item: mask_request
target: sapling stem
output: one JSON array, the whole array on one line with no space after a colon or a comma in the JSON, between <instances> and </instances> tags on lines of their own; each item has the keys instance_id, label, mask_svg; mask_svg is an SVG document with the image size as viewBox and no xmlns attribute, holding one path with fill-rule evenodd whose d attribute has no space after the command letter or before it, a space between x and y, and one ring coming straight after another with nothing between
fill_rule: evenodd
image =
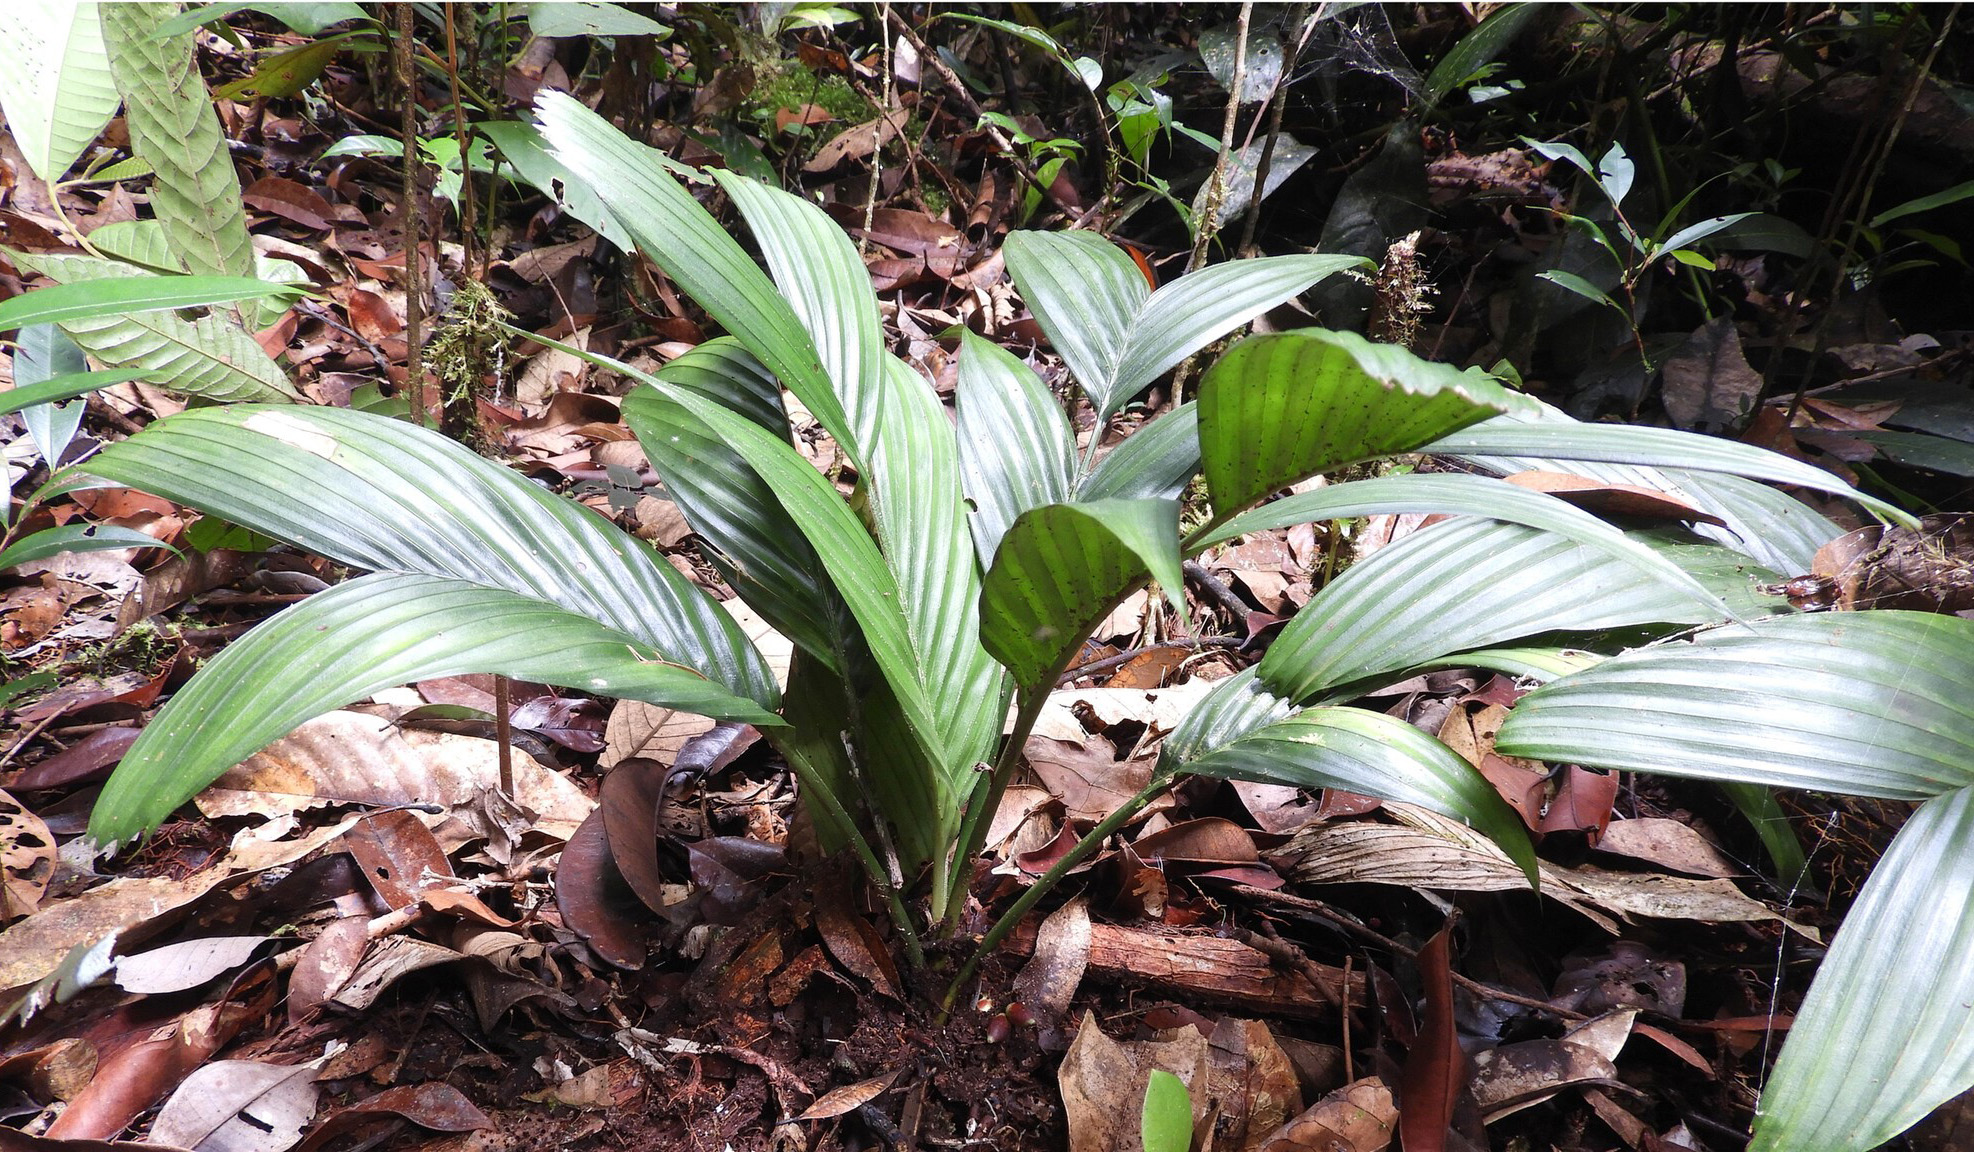
<instances>
[{"instance_id":1,"label":"sapling stem","mask_svg":"<svg viewBox=\"0 0 1974 1152\"><path fill-rule=\"evenodd\" d=\"M1170 781L1168 776L1155 773L1151 783L1100 822L1065 855L1033 884L995 921L949 987L941 1002L942 1017L950 1012L967 982L977 970L981 962L998 947L1035 905L1111 836L1135 818Z\"/></svg>"},{"instance_id":2,"label":"sapling stem","mask_svg":"<svg viewBox=\"0 0 1974 1152\"><path fill-rule=\"evenodd\" d=\"M961 822L955 855L950 865L954 878L943 907L934 905L943 923L942 938L950 938L957 928L959 913L969 889L968 876L972 862L983 851L986 832L1018 764L1027 738L1060 675L1061 668L1055 675L1045 678L1037 689L1023 691L1016 719L990 772L975 788Z\"/></svg>"}]
</instances>

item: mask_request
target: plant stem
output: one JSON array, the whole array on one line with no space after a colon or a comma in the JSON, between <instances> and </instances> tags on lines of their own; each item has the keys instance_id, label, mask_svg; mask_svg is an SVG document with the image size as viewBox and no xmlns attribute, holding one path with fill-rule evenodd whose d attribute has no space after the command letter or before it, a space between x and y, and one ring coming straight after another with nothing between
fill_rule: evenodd
<instances>
[{"instance_id":1,"label":"plant stem","mask_svg":"<svg viewBox=\"0 0 1974 1152\"><path fill-rule=\"evenodd\" d=\"M1130 822L1170 782L1165 776L1155 773L1152 782L1099 823L1064 856L1033 884L995 921L949 987L941 1003L941 1014L949 1013L966 983L977 970L980 964L1018 925L1022 918L1071 871L1098 849L1107 838Z\"/></svg>"},{"instance_id":2,"label":"plant stem","mask_svg":"<svg viewBox=\"0 0 1974 1152\"><path fill-rule=\"evenodd\" d=\"M949 938L957 927L960 909L970 886L964 873L984 848L986 832L1017 766L1021 761L1023 747L1054 685L1060 678L1059 674L1044 679L1036 690L1023 690L1015 722L993 767L975 788L962 819L955 855L946 866L954 878L943 907L934 905L943 923L942 937Z\"/></svg>"},{"instance_id":3,"label":"plant stem","mask_svg":"<svg viewBox=\"0 0 1974 1152\"><path fill-rule=\"evenodd\" d=\"M851 846L874 886L886 903L887 909L904 943L908 960L915 969L923 969L925 965L923 945L898 888L892 881L889 871L880 861L850 815L801 751L793 744L777 740L770 733L770 738L801 782L804 800L813 800L817 807L838 829Z\"/></svg>"},{"instance_id":4,"label":"plant stem","mask_svg":"<svg viewBox=\"0 0 1974 1152\"><path fill-rule=\"evenodd\" d=\"M1237 259L1252 247L1257 231L1260 205L1265 195L1274 154L1282 129L1287 95L1293 73L1302 50L1313 33L1317 22L1311 18L1311 6L1306 0L1294 9L1289 22L1289 27L1300 27L1300 33L1287 49L1271 103L1268 132L1256 164L1253 191L1245 213L1241 237L1235 251Z\"/></svg>"},{"instance_id":5,"label":"plant stem","mask_svg":"<svg viewBox=\"0 0 1974 1152\"><path fill-rule=\"evenodd\" d=\"M510 682L508 677L497 674L494 678L494 702L497 752L500 788L503 796L510 800L517 800L513 770L510 704Z\"/></svg>"},{"instance_id":6,"label":"plant stem","mask_svg":"<svg viewBox=\"0 0 1974 1152\"><path fill-rule=\"evenodd\" d=\"M1185 271L1193 272L1205 263L1208 249L1219 229L1219 215L1225 197L1227 176L1246 78L1247 64L1247 45L1253 8L1252 0L1244 0L1237 15L1234 65L1222 128L1220 148L1209 181L1202 211L1195 222L1195 241ZM1175 387L1175 402L1179 397L1179 389Z\"/></svg>"},{"instance_id":7,"label":"plant stem","mask_svg":"<svg viewBox=\"0 0 1974 1152\"><path fill-rule=\"evenodd\" d=\"M428 424L421 341L423 318L423 285L416 173L420 156L417 127L417 80L413 62L415 15L411 4L400 4L396 11L396 62L403 103L401 119L403 143L401 214L405 266L407 367L406 389L415 421L420 427Z\"/></svg>"}]
</instances>

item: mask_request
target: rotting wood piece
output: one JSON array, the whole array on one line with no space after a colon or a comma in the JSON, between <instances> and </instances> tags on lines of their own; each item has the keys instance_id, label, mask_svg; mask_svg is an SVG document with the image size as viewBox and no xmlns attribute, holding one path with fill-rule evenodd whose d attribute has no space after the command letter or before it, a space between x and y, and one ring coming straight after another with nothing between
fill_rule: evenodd
<instances>
[{"instance_id":1,"label":"rotting wood piece","mask_svg":"<svg viewBox=\"0 0 1974 1152\"><path fill-rule=\"evenodd\" d=\"M1125 981L1171 995L1257 1013L1303 1018L1330 1017L1345 999L1346 975L1342 969L1313 962L1297 971L1278 966L1264 953L1237 939L1149 928L1093 923L1086 978ZM1024 958L1034 952L1040 916L1028 916L1007 939L1006 949ZM1368 1003L1362 973L1348 976L1348 1002L1356 1006Z\"/></svg>"}]
</instances>

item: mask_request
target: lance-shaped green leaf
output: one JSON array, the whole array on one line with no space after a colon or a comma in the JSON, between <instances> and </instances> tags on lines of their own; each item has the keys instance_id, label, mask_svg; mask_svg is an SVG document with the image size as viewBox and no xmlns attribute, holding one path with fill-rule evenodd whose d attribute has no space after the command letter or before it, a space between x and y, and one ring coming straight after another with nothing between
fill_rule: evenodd
<instances>
[{"instance_id":1,"label":"lance-shaped green leaf","mask_svg":"<svg viewBox=\"0 0 1974 1152\"><path fill-rule=\"evenodd\" d=\"M142 373L141 379L162 388L221 403L294 400L300 397L282 369L240 325L211 312L189 322L166 310L128 314L114 312L70 320L59 327L107 369L127 369ZM78 286L127 280L155 281L161 277L130 266L89 257L44 253L15 253L14 262L66 285Z\"/></svg>"},{"instance_id":2,"label":"lance-shaped green leaf","mask_svg":"<svg viewBox=\"0 0 1974 1152\"><path fill-rule=\"evenodd\" d=\"M588 617L538 598L461 580L386 572L352 580L302 602L231 644L173 697L126 754L95 806L89 831L99 843L121 843L143 834L230 767L310 718L392 686L440 676L489 673L644 701L727 720L773 726L780 720L753 701L736 696L691 670L664 662L649 647Z\"/></svg>"},{"instance_id":3,"label":"lance-shaped green leaf","mask_svg":"<svg viewBox=\"0 0 1974 1152\"><path fill-rule=\"evenodd\" d=\"M1750 1152L1860 1152L1879 1147L1974 1084L1974 1033L1967 1028L1969 1003L1974 1003L1974 817L1974 787L1961 787L1927 801L1906 822L1860 892L1815 976L1759 1103Z\"/></svg>"},{"instance_id":4,"label":"lance-shaped green leaf","mask_svg":"<svg viewBox=\"0 0 1974 1152\"><path fill-rule=\"evenodd\" d=\"M59 180L109 123L122 100L113 81L101 23L101 5L63 0L18 0L0 7L0 56L9 63L0 73L0 109L4 110L7 126L29 167L44 183Z\"/></svg>"},{"instance_id":5,"label":"lance-shaped green leaf","mask_svg":"<svg viewBox=\"0 0 1974 1152\"><path fill-rule=\"evenodd\" d=\"M160 547L175 553L177 549L153 537L132 529L110 525L72 523L36 532L17 540L0 552L0 571L67 552L92 552L137 547Z\"/></svg>"},{"instance_id":6,"label":"lance-shaped green leaf","mask_svg":"<svg viewBox=\"0 0 1974 1152\"><path fill-rule=\"evenodd\" d=\"M978 564L969 543L953 427L929 382L887 352L867 269L841 228L812 203L729 172L716 177L741 211L781 292L806 330L841 403L855 438L845 446L860 463L880 549L895 579L927 702L945 721L932 745L945 775L957 779L988 753L1002 726L1001 675L977 638Z\"/></svg>"},{"instance_id":7,"label":"lance-shaped green leaf","mask_svg":"<svg viewBox=\"0 0 1974 1152\"><path fill-rule=\"evenodd\" d=\"M1015 519L1030 509L1071 499L1076 469L1074 435L1060 405L1033 370L999 346L963 329L955 394L960 458L965 495L974 507L969 523L982 563L990 562L1002 536Z\"/></svg>"},{"instance_id":8,"label":"lance-shaped green leaf","mask_svg":"<svg viewBox=\"0 0 1974 1152\"><path fill-rule=\"evenodd\" d=\"M674 501L702 542L702 550L724 578L769 624L838 675L845 672L845 651L857 633L854 622L831 586L824 566L769 485L741 454L665 393L649 387L635 389L625 400L621 412Z\"/></svg>"},{"instance_id":9,"label":"lance-shaped green leaf","mask_svg":"<svg viewBox=\"0 0 1974 1152\"><path fill-rule=\"evenodd\" d=\"M1815 553L1843 530L1793 497L1773 487L1735 475L1619 463L1518 456L1467 455L1459 459L1502 476L1529 470L1561 471L1612 484L1634 484L1682 498L1724 522L1724 527L1702 522L1691 525L1693 532L1747 555L1776 572L1800 573L1812 570ZM1570 418L1545 407L1544 419L1566 421Z\"/></svg>"},{"instance_id":10,"label":"lance-shaped green leaf","mask_svg":"<svg viewBox=\"0 0 1974 1152\"><path fill-rule=\"evenodd\" d=\"M747 419L785 444L790 434L778 387L756 358L730 337L709 341L666 364L654 376L608 356L533 334L532 339L646 385L627 396L621 412L666 488L702 542L702 551L727 582L777 630L838 676L846 674L846 653L856 644L857 628L841 598L835 594L822 563L769 484L745 457L672 397L681 389Z\"/></svg>"},{"instance_id":11,"label":"lance-shaped green leaf","mask_svg":"<svg viewBox=\"0 0 1974 1152\"><path fill-rule=\"evenodd\" d=\"M247 229L239 182L216 111L196 66L194 38L190 33L160 39L154 33L176 13L170 5L114 3L103 5L103 27L115 83L122 94L133 150L151 164L155 173L150 195L154 215L163 223L173 249L189 272L250 277L255 269L254 251Z\"/></svg>"},{"instance_id":12,"label":"lance-shaped green leaf","mask_svg":"<svg viewBox=\"0 0 1974 1152\"><path fill-rule=\"evenodd\" d=\"M772 708L778 693L765 661L729 616L646 546L585 509L435 433L379 415L328 408L236 406L190 410L158 422L128 440L109 445L85 463L88 474L153 493L359 569L452 577L537 597L596 618L737 693Z\"/></svg>"},{"instance_id":13,"label":"lance-shaped green leaf","mask_svg":"<svg viewBox=\"0 0 1974 1152\"><path fill-rule=\"evenodd\" d=\"M895 575L927 699L943 722L931 747L940 752L947 785L963 795L969 788L974 764L991 756L1005 723L1005 676L982 643L979 627L981 573L968 528L961 488L958 448L952 422L932 386L902 361L887 354L881 362L887 379L884 407L870 459L878 535L885 559Z\"/></svg>"},{"instance_id":14,"label":"lance-shaped green leaf","mask_svg":"<svg viewBox=\"0 0 1974 1152\"><path fill-rule=\"evenodd\" d=\"M635 142L569 95L545 89L536 100L542 133L555 157L597 196L643 254L657 264L795 394L831 435L855 457L855 438L824 366L798 317L759 266L675 178L670 161L651 148Z\"/></svg>"},{"instance_id":15,"label":"lance-shaped green leaf","mask_svg":"<svg viewBox=\"0 0 1974 1152\"><path fill-rule=\"evenodd\" d=\"M55 325L33 325L18 332L13 357L14 388L6 398L20 402L21 419L40 456L52 468L57 466L80 428L87 405L78 404L34 403L30 397L59 390L48 385L53 378L86 376L87 360L79 346ZM8 524L11 506L0 509L0 527Z\"/></svg>"},{"instance_id":16,"label":"lance-shaped green leaf","mask_svg":"<svg viewBox=\"0 0 1974 1152\"><path fill-rule=\"evenodd\" d=\"M1605 655L1581 649L1543 645L1530 645L1476 649L1424 662L1418 667L1466 667L1490 670L1512 677L1544 683L1591 667L1605 659Z\"/></svg>"},{"instance_id":17,"label":"lance-shaped green leaf","mask_svg":"<svg viewBox=\"0 0 1974 1152\"><path fill-rule=\"evenodd\" d=\"M1385 513L1454 513L1485 516L1543 529L1604 552L1689 593L1697 603L1725 618L1734 615L1727 602L1676 563L1605 522L1557 498L1490 478L1453 474L1407 474L1343 483L1288 496L1238 516L1210 532L1193 547L1203 548L1244 535L1309 522Z\"/></svg>"},{"instance_id":18,"label":"lance-shaped green leaf","mask_svg":"<svg viewBox=\"0 0 1974 1152\"><path fill-rule=\"evenodd\" d=\"M807 334L848 421L852 437L842 445L855 460L866 461L875 441L880 414L885 410L886 375L882 363L887 356L869 272L842 229L814 204L736 173L722 171L714 176L747 222L775 284Z\"/></svg>"},{"instance_id":19,"label":"lance-shaped green leaf","mask_svg":"<svg viewBox=\"0 0 1974 1152\"><path fill-rule=\"evenodd\" d=\"M1261 679L1278 693L1297 702L1328 694L1374 676L1405 670L1458 653L1556 631L1589 632L1653 623L1705 623L1717 618L1712 608L1702 607L1688 591L1631 562L1557 534L1513 523L1472 517L1421 530L1355 564L1328 585L1288 623L1259 665ZM1643 532L1635 538L1662 553L1721 597L1743 618L1773 609L1783 601L1755 593L1757 582L1776 578L1729 549Z\"/></svg>"},{"instance_id":20,"label":"lance-shaped green leaf","mask_svg":"<svg viewBox=\"0 0 1974 1152\"><path fill-rule=\"evenodd\" d=\"M0 394L0 415L8 415L38 404L59 402L82 396L108 386L136 379L141 374L130 370L106 370L102 371L67 373L24 386L18 386Z\"/></svg>"},{"instance_id":21,"label":"lance-shaped green leaf","mask_svg":"<svg viewBox=\"0 0 1974 1152\"><path fill-rule=\"evenodd\" d=\"M490 120L473 123L472 132L491 141L519 178L556 202L564 212L589 227L621 250L630 251L632 244L629 237L593 192L549 152L540 132L532 125L516 120Z\"/></svg>"},{"instance_id":22,"label":"lance-shaped green leaf","mask_svg":"<svg viewBox=\"0 0 1974 1152\"><path fill-rule=\"evenodd\" d=\"M1463 821L1495 841L1535 882L1536 858L1522 822L1480 772L1446 746L1403 721L1359 708L1330 707L1308 709L1256 728L1213 751L1176 765L1184 773L1305 788L1336 788L1419 805Z\"/></svg>"},{"instance_id":23,"label":"lance-shaped green leaf","mask_svg":"<svg viewBox=\"0 0 1974 1152\"><path fill-rule=\"evenodd\" d=\"M932 748L941 747L940 722L928 703L898 585L875 542L829 480L787 443L753 422L684 389L673 389L670 397L748 462L768 485L824 565L833 584L861 628L871 656L898 699L900 713L912 736Z\"/></svg>"},{"instance_id":24,"label":"lance-shaped green leaf","mask_svg":"<svg viewBox=\"0 0 1974 1152\"><path fill-rule=\"evenodd\" d=\"M67 322L109 316L197 307L263 297L301 294L294 285L275 284L248 277L220 276L134 276L55 285L22 294L0 304L0 331L9 331L35 324Z\"/></svg>"},{"instance_id":25,"label":"lance-shaped green leaf","mask_svg":"<svg viewBox=\"0 0 1974 1152\"><path fill-rule=\"evenodd\" d=\"M1219 682L1184 716L1162 744L1160 750L1159 771L1168 775L1183 770L1183 766L1265 726L1288 717L1295 711L1293 704L1270 691L1258 678L1256 668L1251 666Z\"/></svg>"},{"instance_id":26,"label":"lance-shaped green leaf","mask_svg":"<svg viewBox=\"0 0 1974 1152\"><path fill-rule=\"evenodd\" d=\"M657 375L674 386L687 388L742 415L785 439L791 437L791 427L782 401L779 383L757 358L732 337L719 337L702 343L666 363ZM644 374L603 356L591 361L641 380ZM522 330L509 328L518 335Z\"/></svg>"},{"instance_id":27,"label":"lance-shaped green leaf","mask_svg":"<svg viewBox=\"0 0 1974 1152\"><path fill-rule=\"evenodd\" d=\"M1178 504L1169 500L1108 500L1043 506L1024 513L1004 535L986 580L981 601L981 636L989 652L1012 672L1023 693L1050 690L1091 630L1125 596L1151 579L1157 582L1183 622L1184 598L1177 534Z\"/></svg>"},{"instance_id":28,"label":"lance-shaped green leaf","mask_svg":"<svg viewBox=\"0 0 1974 1152\"><path fill-rule=\"evenodd\" d=\"M1875 611L1790 616L1715 629L1692 641L1636 649L1524 696L1499 734L1497 745L1505 754L1604 767L1918 801L1974 782L1974 621L1926 613Z\"/></svg>"},{"instance_id":29,"label":"lance-shaped green leaf","mask_svg":"<svg viewBox=\"0 0 1974 1152\"><path fill-rule=\"evenodd\" d=\"M1916 528L1918 520L1890 503L1857 491L1837 477L1812 465L1751 445L1669 429L1542 420L1503 419L1444 436L1420 450L1432 453L1480 457L1533 457L1548 460L1587 461L1723 473L1809 488L1858 502L1889 522Z\"/></svg>"},{"instance_id":30,"label":"lance-shaped green leaf","mask_svg":"<svg viewBox=\"0 0 1974 1152\"><path fill-rule=\"evenodd\" d=\"M1177 498L1199 467L1200 456L1196 402L1188 402L1142 426L1099 461L1082 480L1076 492L1079 499L1104 499Z\"/></svg>"},{"instance_id":31,"label":"lance-shaped green leaf","mask_svg":"<svg viewBox=\"0 0 1974 1152\"><path fill-rule=\"evenodd\" d=\"M1349 332L1300 330L1250 338L1230 350L1202 378L1198 401L1201 468L1218 519L1224 519L1303 478L1365 460L1410 450L1501 412L1530 404L1486 375L1420 359L1401 347L1373 343Z\"/></svg>"},{"instance_id":32,"label":"lance-shaped green leaf","mask_svg":"<svg viewBox=\"0 0 1974 1152\"><path fill-rule=\"evenodd\" d=\"M1154 379L1209 342L1337 272L1367 264L1357 257L1316 255L1281 256L1217 265L1182 277L1154 292L1133 260L1122 249L1094 235L1081 232L1050 233L1019 231L1009 234L1004 249L1008 270L1033 313L1103 421Z\"/></svg>"}]
</instances>

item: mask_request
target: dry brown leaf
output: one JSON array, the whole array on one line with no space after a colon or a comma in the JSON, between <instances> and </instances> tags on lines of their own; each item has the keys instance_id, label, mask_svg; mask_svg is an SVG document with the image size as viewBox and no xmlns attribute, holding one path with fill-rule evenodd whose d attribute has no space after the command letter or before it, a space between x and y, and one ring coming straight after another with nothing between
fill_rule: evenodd
<instances>
[{"instance_id":1,"label":"dry brown leaf","mask_svg":"<svg viewBox=\"0 0 1974 1152\"><path fill-rule=\"evenodd\" d=\"M1038 931L1034 953L1017 975L1014 984L1015 995L1042 1026L1055 1027L1064 1020L1090 960L1092 929L1087 898L1079 895L1048 916Z\"/></svg>"},{"instance_id":2,"label":"dry brown leaf","mask_svg":"<svg viewBox=\"0 0 1974 1152\"><path fill-rule=\"evenodd\" d=\"M797 1121L816 1121L841 1116L873 1100L889 1088L903 1069L899 1068L884 1074L831 1090L816 1099L810 1107L793 1118Z\"/></svg>"},{"instance_id":3,"label":"dry brown leaf","mask_svg":"<svg viewBox=\"0 0 1974 1152\"><path fill-rule=\"evenodd\" d=\"M498 751L494 741L450 733L399 729L381 718L347 710L318 716L234 768L195 798L200 811L208 816L274 815L296 812L335 802L383 807L416 803L438 803L454 809L472 805L483 791L499 787ZM511 755L518 803L536 813L536 829L566 840L594 805L579 789L517 748ZM450 852L481 833L444 817L432 817L440 843Z\"/></svg>"},{"instance_id":4,"label":"dry brown leaf","mask_svg":"<svg viewBox=\"0 0 1974 1152\"><path fill-rule=\"evenodd\" d=\"M1072 742L1044 736L1031 736L1024 749L1029 768L1062 803L1066 813L1072 819L1096 823L1118 809L1148 785L1155 758L1146 755L1122 761L1108 738L1092 733Z\"/></svg>"},{"instance_id":5,"label":"dry brown leaf","mask_svg":"<svg viewBox=\"0 0 1974 1152\"><path fill-rule=\"evenodd\" d=\"M617 701L609 716L605 728L605 747L598 761L598 768L606 771L627 758L644 757L669 765L688 741L711 730L716 723L712 719L639 701L626 699Z\"/></svg>"},{"instance_id":6,"label":"dry brown leaf","mask_svg":"<svg viewBox=\"0 0 1974 1152\"><path fill-rule=\"evenodd\" d=\"M1638 818L1611 821L1595 845L1596 850L1646 861L1683 874L1714 878L1729 878L1746 874L1746 870L1737 866L1717 847L1691 826L1676 820L1661 818Z\"/></svg>"},{"instance_id":7,"label":"dry brown leaf","mask_svg":"<svg viewBox=\"0 0 1974 1152\"><path fill-rule=\"evenodd\" d=\"M56 863L56 844L45 823L5 791L0 791L0 924L6 924L35 912L54 874Z\"/></svg>"},{"instance_id":8,"label":"dry brown leaf","mask_svg":"<svg viewBox=\"0 0 1974 1152\"><path fill-rule=\"evenodd\" d=\"M1142 1103L1151 1071L1160 1068L1177 1076L1189 1091L1196 1130L1204 1114L1209 1072L1207 1039L1193 1028L1178 1029L1170 1040L1117 1042L1101 1032L1093 1013L1087 1011L1060 1068L1058 1078L1069 1135L1069 1152L1142 1152L1140 1121Z\"/></svg>"},{"instance_id":9,"label":"dry brown leaf","mask_svg":"<svg viewBox=\"0 0 1974 1152\"><path fill-rule=\"evenodd\" d=\"M353 820L308 831L292 841L273 838L292 828L292 822L276 822L242 831L226 856L188 877L121 877L50 906L0 932L0 1002L12 991L34 983L55 970L76 945L88 943L137 924L152 924L232 878L295 861L345 832Z\"/></svg>"},{"instance_id":10,"label":"dry brown leaf","mask_svg":"<svg viewBox=\"0 0 1974 1152\"><path fill-rule=\"evenodd\" d=\"M1284 1125L1260 1144L1261 1152L1379 1152L1389 1146L1396 1129L1398 1114L1391 1091L1377 1077L1359 1079L1327 1096Z\"/></svg>"},{"instance_id":11,"label":"dry brown leaf","mask_svg":"<svg viewBox=\"0 0 1974 1152\"><path fill-rule=\"evenodd\" d=\"M271 936L220 936L185 941L118 958L114 982L126 992L142 994L161 994L191 989L249 962Z\"/></svg>"},{"instance_id":12,"label":"dry brown leaf","mask_svg":"<svg viewBox=\"0 0 1974 1152\"><path fill-rule=\"evenodd\" d=\"M1507 891L1527 889L1525 874L1495 844L1458 821L1410 805L1388 804L1384 806L1401 825L1360 822L1314 826L1299 833L1281 852L1295 861L1289 874L1305 883L1383 883L1452 891ZM1578 911L1615 935L1620 926L1613 916L1728 922L1778 921L1811 939L1818 939L1815 930L1796 923L1743 894L1730 881L1563 868L1544 862L1539 867L1542 894Z\"/></svg>"},{"instance_id":13,"label":"dry brown leaf","mask_svg":"<svg viewBox=\"0 0 1974 1152\"><path fill-rule=\"evenodd\" d=\"M301 1140L302 1129L315 1113L320 1094L316 1067L275 1065L251 1060L226 1060L204 1065L187 1076L161 1109L150 1130L151 1140L194 1148L204 1152L282 1152Z\"/></svg>"},{"instance_id":14,"label":"dry brown leaf","mask_svg":"<svg viewBox=\"0 0 1974 1152\"><path fill-rule=\"evenodd\" d=\"M1263 1021L1222 1017L1209 1038L1209 1096L1219 1107L1214 1121L1215 1147L1237 1152L1255 1152L1287 1119L1303 1111L1303 1099L1294 1064Z\"/></svg>"},{"instance_id":15,"label":"dry brown leaf","mask_svg":"<svg viewBox=\"0 0 1974 1152\"><path fill-rule=\"evenodd\" d=\"M1610 1082L1618 1079L1614 1062L1590 1048L1567 1040L1536 1040L1508 1044L1475 1055L1476 1071L1469 1088L1487 1124L1549 1099L1573 1084Z\"/></svg>"}]
</instances>

